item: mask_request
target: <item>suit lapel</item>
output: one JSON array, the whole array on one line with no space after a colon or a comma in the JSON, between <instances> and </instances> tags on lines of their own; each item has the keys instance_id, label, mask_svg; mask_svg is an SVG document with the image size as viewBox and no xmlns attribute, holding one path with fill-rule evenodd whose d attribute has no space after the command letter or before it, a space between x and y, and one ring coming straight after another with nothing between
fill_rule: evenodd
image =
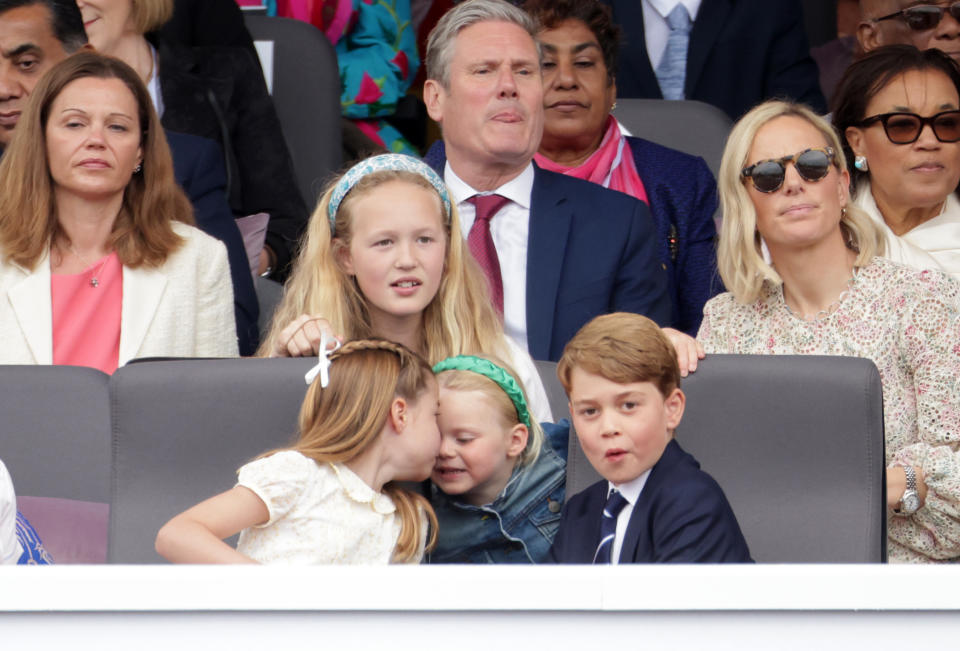
<instances>
[{"instance_id":1,"label":"suit lapel","mask_svg":"<svg viewBox=\"0 0 960 651\"><path fill-rule=\"evenodd\" d=\"M50 268L48 255L44 255L33 272L23 270L25 277L8 291L9 300L25 339L37 364L52 364L52 309Z\"/></svg>"},{"instance_id":2,"label":"suit lapel","mask_svg":"<svg viewBox=\"0 0 960 651\"><path fill-rule=\"evenodd\" d=\"M119 359L120 365L131 359L137 357L164 293L167 282L167 276L162 270L143 268L133 269L123 266L123 285L120 344L119 349Z\"/></svg>"},{"instance_id":3,"label":"suit lapel","mask_svg":"<svg viewBox=\"0 0 960 651\"><path fill-rule=\"evenodd\" d=\"M687 69L685 81L685 97L692 99L695 95L694 91L715 43L724 26L727 16L731 9L731 0L709 0L702 3L691 31L687 61Z\"/></svg>"},{"instance_id":4,"label":"suit lapel","mask_svg":"<svg viewBox=\"0 0 960 651\"><path fill-rule=\"evenodd\" d=\"M548 359L552 338L557 295L561 277L567 240L572 220L572 208L561 188L557 188L552 174L545 172L534 165L535 175L531 200L526 273L526 316L528 349L533 359Z\"/></svg>"},{"instance_id":5,"label":"suit lapel","mask_svg":"<svg viewBox=\"0 0 960 651\"><path fill-rule=\"evenodd\" d=\"M650 508L651 500L655 498L659 491L659 484L663 483L671 474L671 469L676 463L679 457L679 449L675 441L671 440L666 447L662 456L653 467L650 474L632 511L621 549L621 562L650 562L653 557L647 557L655 551L640 543L642 535L649 535L647 529L650 525Z\"/></svg>"}]
</instances>

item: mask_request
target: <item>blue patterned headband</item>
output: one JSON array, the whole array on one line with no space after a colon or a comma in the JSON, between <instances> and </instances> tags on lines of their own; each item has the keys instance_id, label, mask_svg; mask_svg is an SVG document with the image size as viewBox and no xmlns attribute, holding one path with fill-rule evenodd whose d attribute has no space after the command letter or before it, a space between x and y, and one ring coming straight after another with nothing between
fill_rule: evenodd
<instances>
[{"instance_id":1,"label":"blue patterned headband","mask_svg":"<svg viewBox=\"0 0 960 651\"><path fill-rule=\"evenodd\" d=\"M336 185L331 195L328 206L328 215L332 232L334 232L336 215L341 203L345 197L361 179L370 174L382 171L404 171L414 173L426 179L438 193L442 201L446 223L450 224L451 204L447 189L443 181L432 168L422 161L411 156L391 153L375 156L361 161L348 170Z\"/></svg>"},{"instance_id":2,"label":"blue patterned headband","mask_svg":"<svg viewBox=\"0 0 960 651\"><path fill-rule=\"evenodd\" d=\"M532 432L532 423L524 394L517 380L502 367L486 359L471 355L460 355L442 360L433 366L433 373L438 374L444 371L457 370L473 372L488 378L498 385L508 395L515 407L520 421Z\"/></svg>"}]
</instances>

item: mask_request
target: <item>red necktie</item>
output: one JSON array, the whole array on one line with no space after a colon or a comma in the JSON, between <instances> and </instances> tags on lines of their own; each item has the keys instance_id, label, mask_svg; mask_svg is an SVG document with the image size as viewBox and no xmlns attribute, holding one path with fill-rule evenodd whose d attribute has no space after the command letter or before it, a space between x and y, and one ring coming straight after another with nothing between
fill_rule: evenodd
<instances>
[{"instance_id":1,"label":"red necktie","mask_svg":"<svg viewBox=\"0 0 960 651\"><path fill-rule=\"evenodd\" d=\"M475 195L467 200L476 205L476 217L467 237L468 246L472 254L483 270L489 282L491 298L499 314L503 315L503 286L500 265L496 249L490 231L490 219L511 200L495 193L490 195Z\"/></svg>"}]
</instances>

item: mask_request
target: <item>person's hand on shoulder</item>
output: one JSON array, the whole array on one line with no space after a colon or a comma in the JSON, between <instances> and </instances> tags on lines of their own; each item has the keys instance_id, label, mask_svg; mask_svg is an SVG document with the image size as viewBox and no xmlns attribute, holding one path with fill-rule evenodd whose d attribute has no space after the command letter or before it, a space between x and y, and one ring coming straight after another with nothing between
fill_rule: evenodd
<instances>
[{"instance_id":1,"label":"person's hand on shoulder","mask_svg":"<svg viewBox=\"0 0 960 651\"><path fill-rule=\"evenodd\" d=\"M690 373L696 371L699 359L705 359L705 352L702 346L697 340L683 332L672 328L666 327L661 330L676 350L681 377L685 377Z\"/></svg>"}]
</instances>

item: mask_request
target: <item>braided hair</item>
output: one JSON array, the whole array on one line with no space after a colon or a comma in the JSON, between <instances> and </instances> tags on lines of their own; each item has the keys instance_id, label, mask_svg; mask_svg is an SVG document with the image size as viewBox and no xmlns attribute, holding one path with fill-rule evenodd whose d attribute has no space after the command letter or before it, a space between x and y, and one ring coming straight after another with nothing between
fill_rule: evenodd
<instances>
[{"instance_id":1,"label":"braided hair","mask_svg":"<svg viewBox=\"0 0 960 651\"><path fill-rule=\"evenodd\" d=\"M399 396L410 402L416 402L434 381L431 367L418 355L401 344L379 339L349 341L331 355L330 382L324 389L317 380L309 387L299 415L299 438L290 448L320 463L343 463L358 457L377 441L387 420L393 399ZM402 488L394 482L389 482L382 488L394 503L401 521L401 530L393 556L393 562L409 562L416 557L422 542L421 513L426 513L430 526L430 535L425 547L430 550L436 541L437 520L432 508L424 497Z\"/></svg>"}]
</instances>

